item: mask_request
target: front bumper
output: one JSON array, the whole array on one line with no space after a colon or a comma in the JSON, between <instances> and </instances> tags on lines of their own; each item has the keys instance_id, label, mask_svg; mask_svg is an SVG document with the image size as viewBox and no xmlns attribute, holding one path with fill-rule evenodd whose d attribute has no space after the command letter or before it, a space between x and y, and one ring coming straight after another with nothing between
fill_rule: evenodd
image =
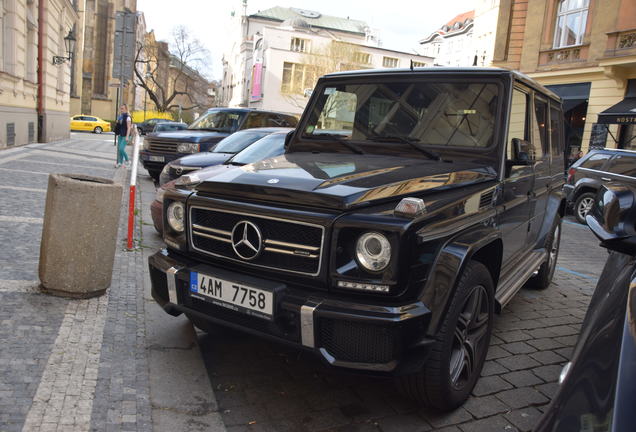
<instances>
[{"instance_id":1,"label":"front bumper","mask_svg":"<svg viewBox=\"0 0 636 432\"><path fill-rule=\"evenodd\" d=\"M166 164L181 157L186 156L186 154L176 153L165 153L151 152L147 150L140 150L140 158L144 168L149 171L161 171Z\"/></svg>"},{"instance_id":2,"label":"front bumper","mask_svg":"<svg viewBox=\"0 0 636 432\"><path fill-rule=\"evenodd\" d=\"M297 286L285 285L276 292L273 317L271 321L232 310L191 296L189 289L191 270L258 287L272 285L270 281L232 272L210 266L162 250L148 258L153 298L168 313L175 316L182 313L312 351L332 366L385 375L399 375L419 371L427 358L433 339L425 337L430 318L430 312L420 301L400 306L384 306L343 301L325 291L307 290Z\"/></svg>"}]
</instances>

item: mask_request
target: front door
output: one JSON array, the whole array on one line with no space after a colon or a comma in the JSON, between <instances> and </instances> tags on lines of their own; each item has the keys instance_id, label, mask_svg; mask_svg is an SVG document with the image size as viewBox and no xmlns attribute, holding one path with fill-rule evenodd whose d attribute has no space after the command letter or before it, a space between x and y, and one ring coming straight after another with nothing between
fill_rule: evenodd
<instances>
[{"instance_id":1,"label":"front door","mask_svg":"<svg viewBox=\"0 0 636 432\"><path fill-rule=\"evenodd\" d=\"M511 140L516 139L528 141L530 139L529 118L531 103L531 93L516 87L513 92L510 110L509 132L506 142L506 161L503 185L503 209L499 218L503 239L503 261L504 265L512 263L526 248L530 214L530 195L532 191L534 179L534 169L532 165L513 165L514 154Z\"/></svg>"}]
</instances>

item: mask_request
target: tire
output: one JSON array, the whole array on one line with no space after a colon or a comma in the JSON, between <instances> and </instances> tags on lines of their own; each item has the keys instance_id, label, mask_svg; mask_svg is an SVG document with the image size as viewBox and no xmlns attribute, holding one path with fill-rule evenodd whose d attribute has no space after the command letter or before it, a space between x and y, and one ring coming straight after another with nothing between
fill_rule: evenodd
<instances>
[{"instance_id":1,"label":"tire","mask_svg":"<svg viewBox=\"0 0 636 432\"><path fill-rule=\"evenodd\" d=\"M546 240L546 248L548 251L548 259L540 266L537 274L531 279L531 286L536 289L542 290L548 288L552 280L555 271L560 247L561 229L561 218L559 217L555 223L551 233Z\"/></svg>"},{"instance_id":2,"label":"tire","mask_svg":"<svg viewBox=\"0 0 636 432\"><path fill-rule=\"evenodd\" d=\"M463 404L473 389L480 375L488 349L493 322L494 306L494 289L491 275L484 265L476 261L470 261L460 277L455 293L450 301L450 305L436 338L436 342L432 345L430 355L422 370L416 373L398 378L398 385L405 394L424 405L443 411L449 411Z\"/></svg>"},{"instance_id":3,"label":"tire","mask_svg":"<svg viewBox=\"0 0 636 432\"><path fill-rule=\"evenodd\" d=\"M586 225L585 217L591 208L594 202L595 197L595 193L587 192L580 195L577 199L573 208L574 214L578 222L582 224Z\"/></svg>"},{"instance_id":4,"label":"tire","mask_svg":"<svg viewBox=\"0 0 636 432\"><path fill-rule=\"evenodd\" d=\"M103 131L104 130L100 127L98 126L94 128L94 133L99 134L101 134Z\"/></svg>"}]
</instances>

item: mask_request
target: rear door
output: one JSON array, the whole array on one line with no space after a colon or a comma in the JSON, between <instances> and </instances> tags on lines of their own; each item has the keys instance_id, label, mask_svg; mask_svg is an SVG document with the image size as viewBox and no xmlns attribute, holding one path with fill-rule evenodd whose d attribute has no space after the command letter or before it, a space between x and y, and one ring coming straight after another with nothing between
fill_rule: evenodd
<instances>
[{"instance_id":1,"label":"rear door","mask_svg":"<svg viewBox=\"0 0 636 432\"><path fill-rule=\"evenodd\" d=\"M550 169L550 152L548 132L549 112L548 100L536 93L535 92L531 123L532 133L532 137L531 142L534 155L534 179L532 185L532 190L529 197L530 223L529 221L527 244L534 245L540 229L543 223L549 192L551 180Z\"/></svg>"}]
</instances>

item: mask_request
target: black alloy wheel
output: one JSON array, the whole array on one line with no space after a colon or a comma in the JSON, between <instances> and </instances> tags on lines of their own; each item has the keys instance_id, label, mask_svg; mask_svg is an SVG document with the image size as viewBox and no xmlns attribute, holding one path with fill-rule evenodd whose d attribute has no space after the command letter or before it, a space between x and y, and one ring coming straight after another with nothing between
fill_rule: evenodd
<instances>
[{"instance_id":1,"label":"black alloy wheel","mask_svg":"<svg viewBox=\"0 0 636 432\"><path fill-rule=\"evenodd\" d=\"M99 134L101 134L103 130L100 126L98 126L94 128L94 133Z\"/></svg>"},{"instance_id":2,"label":"black alloy wheel","mask_svg":"<svg viewBox=\"0 0 636 432\"><path fill-rule=\"evenodd\" d=\"M546 240L547 259L544 262L539 268L537 273L531 280L531 284L533 288L541 290L548 288L553 278L555 271L560 247L561 231L561 218L557 216L558 219L555 222L552 231Z\"/></svg>"},{"instance_id":3,"label":"black alloy wheel","mask_svg":"<svg viewBox=\"0 0 636 432\"><path fill-rule=\"evenodd\" d=\"M493 323L494 307L494 290L492 278L489 271L481 262L469 261L459 278L455 292L450 300L450 304L436 335L436 341L431 347L430 356L420 372L398 378L398 387L408 396L422 404L443 411L453 410L465 402L480 376L489 346Z\"/></svg>"},{"instance_id":4,"label":"black alloy wheel","mask_svg":"<svg viewBox=\"0 0 636 432\"><path fill-rule=\"evenodd\" d=\"M595 193L587 192L580 195L577 199L575 204L574 209L575 216L578 222L585 225L586 223L586 217L593 205L595 200Z\"/></svg>"},{"instance_id":5,"label":"black alloy wheel","mask_svg":"<svg viewBox=\"0 0 636 432\"><path fill-rule=\"evenodd\" d=\"M465 300L462 310L458 318L454 334L454 339L452 344L449 368L451 382L456 389L462 389L474 375L477 360L484 349L484 342L489 323L488 295L484 286L479 285L474 287L469 295Z\"/></svg>"}]
</instances>

